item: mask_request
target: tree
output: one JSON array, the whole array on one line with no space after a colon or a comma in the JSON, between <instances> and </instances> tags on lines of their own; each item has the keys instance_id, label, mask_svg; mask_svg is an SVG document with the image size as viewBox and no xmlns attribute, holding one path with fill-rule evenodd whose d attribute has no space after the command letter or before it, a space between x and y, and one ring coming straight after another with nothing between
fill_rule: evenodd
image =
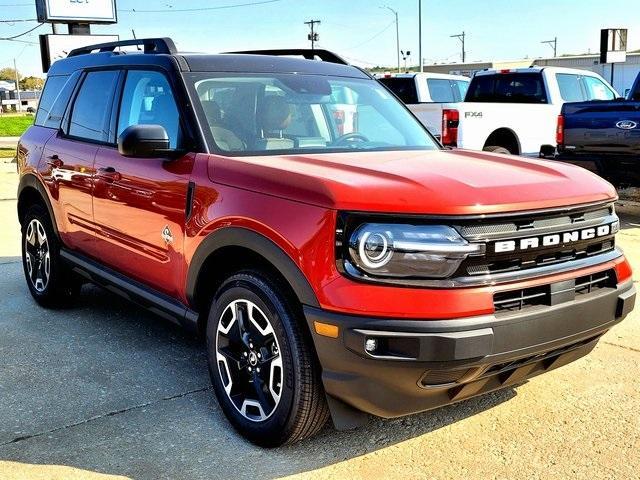
<instances>
[{"instance_id":1,"label":"tree","mask_svg":"<svg viewBox=\"0 0 640 480\"><path fill-rule=\"evenodd\" d=\"M6 67L0 69L0 80L11 81L15 82L16 78L16 70L12 68Z\"/></svg>"},{"instance_id":2,"label":"tree","mask_svg":"<svg viewBox=\"0 0 640 480\"><path fill-rule=\"evenodd\" d=\"M21 79L20 84L20 88L23 90L42 90L44 85L44 79L38 77L32 76Z\"/></svg>"}]
</instances>

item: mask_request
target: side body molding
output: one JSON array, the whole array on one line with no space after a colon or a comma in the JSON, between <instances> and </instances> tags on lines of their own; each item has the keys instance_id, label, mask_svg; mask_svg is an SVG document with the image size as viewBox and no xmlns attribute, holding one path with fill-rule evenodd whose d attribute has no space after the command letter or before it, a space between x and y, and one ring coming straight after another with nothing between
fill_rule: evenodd
<instances>
[{"instance_id":1,"label":"side body molding","mask_svg":"<svg viewBox=\"0 0 640 480\"><path fill-rule=\"evenodd\" d=\"M260 234L248 229L240 227L225 227L210 234L201 242L191 260L186 281L186 296L191 305L195 305L195 297L198 278L202 267L209 256L221 248L232 246L247 248L263 257L277 269L289 283L302 304L310 306L320 307L318 300L308 280L291 258L278 246L272 241Z\"/></svg>"}]
</instances>

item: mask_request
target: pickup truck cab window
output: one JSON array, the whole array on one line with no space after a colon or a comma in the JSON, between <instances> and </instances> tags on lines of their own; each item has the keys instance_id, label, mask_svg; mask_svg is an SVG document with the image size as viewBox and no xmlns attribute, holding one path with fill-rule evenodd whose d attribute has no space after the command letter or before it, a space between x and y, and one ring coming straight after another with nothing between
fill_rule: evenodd
<instances>
[{"instance_id":1,"label":"pickup truck cab window","mask_svg":"<svg viewBox=\"0 0 640 480\"><path fill-rule=\"evenodd\" d=\"M453 103L462 101L466 94L468 87L468 82L453 80L433 78L430 78L426 80L431 100L438 103Z\"/></svg>"},{"instance_id":2,"label":"pickup truck cab window","mask_svg":"<svg viewBox=\"0 0 640 480\"><path fill-rule=\"evenodd\" d=\"M412 77L389 77L379 79L380 82L389 88L406 104L415 104L419 103L418 95L415 82Z\"/></svg>"},{"instance_id":3,"label":"pickup truck cab window","mask_svg":"<svg viewBox=\"0 0 640 480\"><path fill-rule=\"evenodd\" d=\"M87 73L73 106L68 132L69 136L100 143L107 143L114 140L110 137L109 126L113 96L116 88L119 71L109 70L111 71L95 71Z\"/></svg>"},{"instance_id":4,"label":"pickup truck cab window","mask_svg":"<svg viewBox=\"0 0 640 480\"><path fill-rule=\"evenodd\" d=\"M516 73L518 72L493 75L476 75L472 80L465 101L470 102L524 103L529 104L544 104L548 103L547 94L542 76L539 72L527 73Z\"/></svg>"},{"instance_id":5,"label":"pickup truck cab window","mask_svg":"<svg viewBox=\"0 0 640 480\"><path fill-rule=\"evenodd\" d=\"M176 149L180 143L180 122L179 113L173 92L167 79L162 73L154 71L146 71L130 70L127 74L122 97L117 132L118 137L128 126L142 124L163 126L168 134L171 148Z\"/></svg>"},{"instance_id":6,"label":"pickup truck cab window","mask_svg":"<svg viewBox=\"0 0 640 480\"><path fill-rule=\"evenodd\" d=\"M612 100L616 98L616 93L609 88L603 81L596 77L575 74L557 73L556 78L562 100L569 102L578 102L594 100Z\"/></svg>"},{"instance_id":7,"label":"pickup truck cab window","mask_svg":"<svg viewBox=\"0 0 640 480\"><path fill-rule=\"evenodd\" d=\"M587 96L587 100L613 100L616 98L616 94L609 88L608 88L606 84L596 77L584 76L583 80Z\"/></svg>"}]
</instances>

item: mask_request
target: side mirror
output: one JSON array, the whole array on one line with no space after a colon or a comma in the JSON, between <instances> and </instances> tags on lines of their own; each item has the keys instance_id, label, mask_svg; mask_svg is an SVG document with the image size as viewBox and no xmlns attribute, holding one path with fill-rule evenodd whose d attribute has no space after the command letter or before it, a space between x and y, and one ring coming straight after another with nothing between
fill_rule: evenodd
<instances>
[{"instance_id":1,"label":"side mirror","mask_svg":"<svg viewBox=\"0 0 640 480\"><path fill-rule=\"evenodd\" d=\"M173 151L170 147L170 142L168 134L165 128L159 125L132 125L124 130L118 139L118 150L120 154L126 157L143 158L149 158L168 157Z\"/></svg>"}]
</instances>

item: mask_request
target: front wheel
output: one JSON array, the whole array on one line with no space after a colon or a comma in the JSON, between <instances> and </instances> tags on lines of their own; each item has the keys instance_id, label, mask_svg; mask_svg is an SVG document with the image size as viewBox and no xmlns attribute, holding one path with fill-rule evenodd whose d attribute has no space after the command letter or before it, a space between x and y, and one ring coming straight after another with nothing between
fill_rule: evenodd
<instances>
[{"instance_id":1,"label":"front wheel","mask_svg":"<svg viewBox=\"0 0 640 480\"><path fill-rule=\"evenodd\" d=\"M41 205L34 205L28 209L22 224L22 258L24 272L29 290L34 299L41 305L47 307L56 307L67 306L79 293L82 283L70 270L64 263L59 255L60 247L47 211Z\"/></svg>"},{"instance_id":2,"label":"front wheel","mask_svg":"<svg viewBox=\"0 0 640 480\"><path fill-rule=\"evenodd\" d=\"M277 280L256 271L244 271L232 276L223 283L212 302L207 327L207 346L209 369L216 396L226 416L237 430L250 441L262 446L273 447L297 441L315 434L325 423L329 415L320 375L320 369L311 346L309 336L298 322L294 300L288 297Z\"/></svg>"}]
</instances>

